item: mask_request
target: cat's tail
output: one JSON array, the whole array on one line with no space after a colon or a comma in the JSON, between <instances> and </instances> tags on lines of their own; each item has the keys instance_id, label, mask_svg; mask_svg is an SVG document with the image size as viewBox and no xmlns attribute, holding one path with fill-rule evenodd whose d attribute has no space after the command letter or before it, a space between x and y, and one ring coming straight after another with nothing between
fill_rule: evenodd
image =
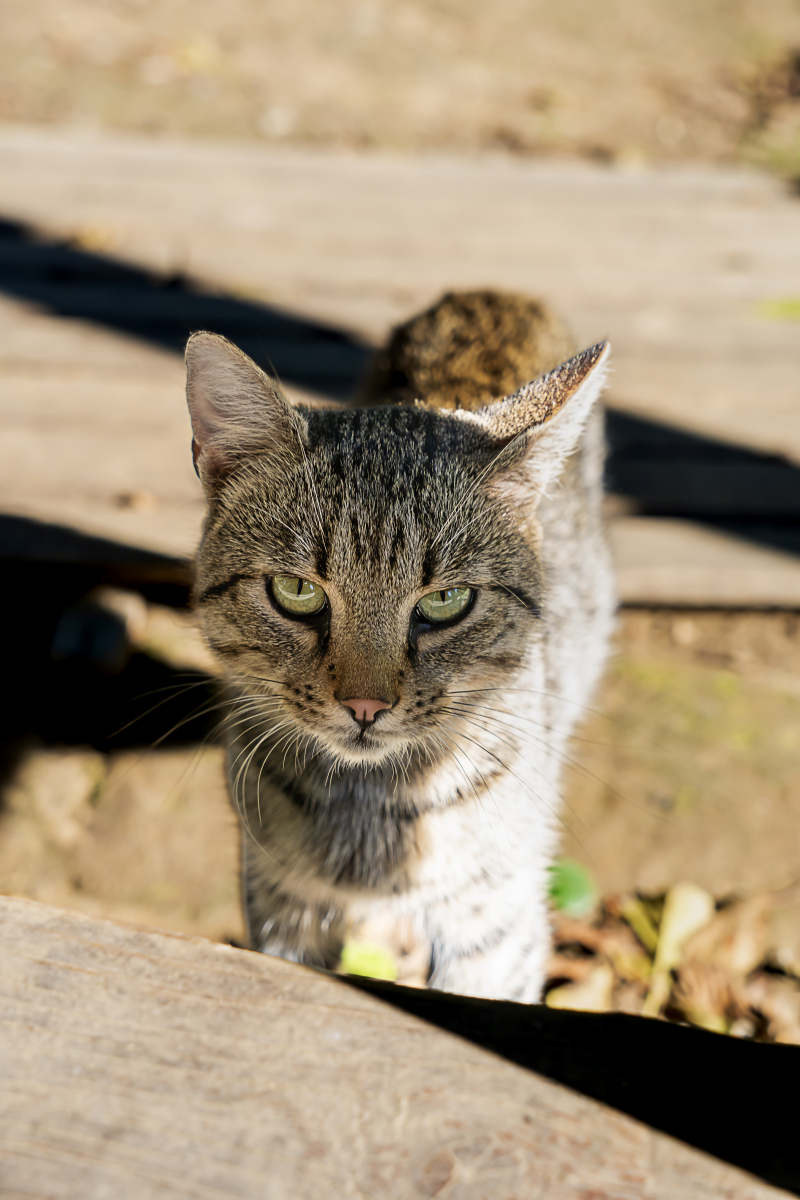
<instances>
[{"instance_id":1,"label":"cat's tail","mask_svg":"<svg viewBox=\"0 0 800 1200\"><path fill-rule=\"evenodd\" d=\"M514 393L520 386L559 365L575 352L575 342L563 322L542 302L518 293L485 290L446 293L434 306L394 329L385 347L377 353L356 400L361 405L423 402L444 409L477 409L494 399Z\"/></svg>"}]
</instances>

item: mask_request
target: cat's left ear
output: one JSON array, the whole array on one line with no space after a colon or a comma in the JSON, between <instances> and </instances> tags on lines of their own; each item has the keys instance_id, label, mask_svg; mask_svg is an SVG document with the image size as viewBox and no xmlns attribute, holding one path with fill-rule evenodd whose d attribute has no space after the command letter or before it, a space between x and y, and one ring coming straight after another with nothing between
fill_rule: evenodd
<instances>
[{"instance_id":1,"label":"cat's left ear","mask_svg":"<svg viewBox=\"0 0 800 1200\"><path fill-rule=\"evenodd\" d=\"M565 461L576 447L590 412L601 392L607 377L610 345L604 342L587 349L547 374L522 387L517 393L470 414L470 418L477 420L500 448L489 472L492 487L510 502L535 503L559 477Z\"/></svg>"},{"instance_id":2,"label":"cat's left ear","mask_svg":"<svg viewBox=\"0 0 800 1200\"><path fill-rule=\"evenodd\" d=\"M236 467L252 455L269 455L277 467L295 461L306 438L307 428L304 417L289 405L276 382L268 376L244 353L222 336L206 332L191 335L186 348L187 398L193 433L192 449L196 470L207 492L213 495Z\"/></svg>"}]
</instances>

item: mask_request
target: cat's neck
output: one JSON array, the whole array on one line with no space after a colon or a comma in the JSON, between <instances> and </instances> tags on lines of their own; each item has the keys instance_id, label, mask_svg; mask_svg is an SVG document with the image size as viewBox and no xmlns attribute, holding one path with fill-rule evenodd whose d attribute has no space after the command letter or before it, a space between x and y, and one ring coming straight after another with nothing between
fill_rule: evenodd
<instances>
[{"instance_id":1,"label":"cat's neck","mask_svg":"<svg viewBox=\"0 0 800 1200\"><path fill-rule=\"evenodd\" d=\"M259 723L254 719L251 726L240 728L230 742L232 748L231 771L234 780L239 772L248 789L254 784L280 790L295 807L309 815L336 812L340 814L348 809L368 806L374 811L377 805L401 819L412 819L423 812L458 799L459 787L452 756L442 751L437 758L414 751L411 756L376 764L344 765L325 749L301 743L287 747L279 732L261 737L253 751L252 740Z\"/></svg>"}]
</instances>

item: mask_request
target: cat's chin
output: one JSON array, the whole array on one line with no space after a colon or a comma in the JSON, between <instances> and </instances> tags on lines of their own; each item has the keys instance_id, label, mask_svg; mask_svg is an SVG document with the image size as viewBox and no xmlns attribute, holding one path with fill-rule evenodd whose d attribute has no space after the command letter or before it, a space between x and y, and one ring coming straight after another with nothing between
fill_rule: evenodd
<instances>
[{"instance_id":1,"label":"cat's chin","mask_svg":"<svg viewBox=\"0 0 800 1200\"><path fill-rule=\"evenodd\" d=\"M325 740L325 749L337 760L338 764L346 768L362 767L367 769L380 767L406 756L407 744L401 740L378 738L368 734L365 738L339 739L330 738Z\"/></svg>"}]
</instances>

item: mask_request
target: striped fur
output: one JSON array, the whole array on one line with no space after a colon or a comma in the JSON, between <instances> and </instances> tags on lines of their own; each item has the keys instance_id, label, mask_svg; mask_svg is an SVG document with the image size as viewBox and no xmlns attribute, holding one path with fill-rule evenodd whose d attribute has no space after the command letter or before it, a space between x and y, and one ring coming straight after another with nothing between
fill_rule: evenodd
<instances>
[{"instance_id":1,"label":"striped fur","mask_svg":"<svg viewBox=\"0 0 800 1200\"><path fill-rule=\"evenodd\" d=\"M225 671L230 789L242 822L244 904L253 947L328 968L337 965L343 943L367 921L410 925L430 950L429 985L467 994L533 1001L539 997L549 940L545 875L556 845L561 770L569 736L602 668L612 616L611 578L601 529L602 419L594 403L602 385L608 349L595 346L502 402L484 404L379 403L346 410L292 409L269 378L224 339L200 333L187 346L188 396L195 438L195 458L210 504L197 562L197 597L206 636ZM277 574L296 575L322 585L329 603L318 620L291 618L272 600L267 580ZM448 586L469 586L476 598L461 622L442 629L421 627L413 614L422 594ZM351 696L382 697L391 705L364 729L340 701Z\"/></svg>"}]
</instances>

